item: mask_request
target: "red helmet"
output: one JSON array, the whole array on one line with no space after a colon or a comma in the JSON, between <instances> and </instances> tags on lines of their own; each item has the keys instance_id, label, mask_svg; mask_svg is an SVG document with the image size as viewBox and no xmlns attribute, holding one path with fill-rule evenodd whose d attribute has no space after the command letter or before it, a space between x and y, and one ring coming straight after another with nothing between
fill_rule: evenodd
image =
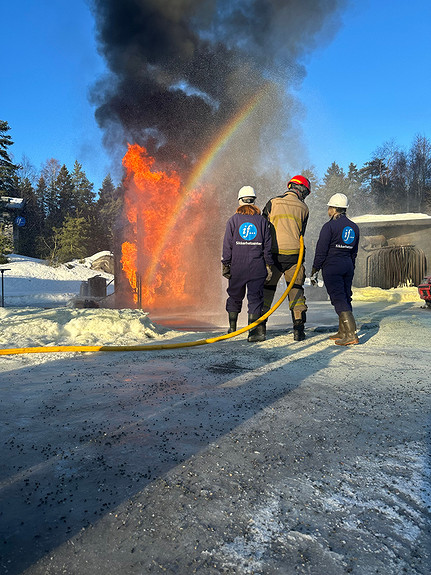
<instances>
[{"instance_id":1,"label":"red helmet","mask_svg":"<svg viewBox=\"0 0 431 575\"><path fill-rule=\"evenodd\" d=\"M311 184L309 180L305 177L301 175L297 175L292 178L288 181L287 187L290 188L292 183L293 184L299 184L304 186L309 190L307 191L311 192Z\"/></svg>"}]
</instances>

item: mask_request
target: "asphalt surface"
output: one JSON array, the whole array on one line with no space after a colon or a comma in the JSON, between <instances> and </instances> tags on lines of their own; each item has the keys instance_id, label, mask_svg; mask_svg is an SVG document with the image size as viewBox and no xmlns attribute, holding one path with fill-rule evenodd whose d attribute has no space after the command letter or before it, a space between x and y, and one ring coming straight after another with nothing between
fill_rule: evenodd
<instances>
[{"instance_id":1,"label":"asphalt surface","mask_svg":"<svg viewBox=\"0 0 431 575\"><path fill-rule=\"evenodd\" d=\"M224 344L150 353L68 354L50 358L35 356L16 360L0 372L1 415L0 474L0 570L6 575L191 574L296 574L335 575L342 574L427 575L431 574L430 417L431 397L430 358L431 313L413 304L383 305L361 307L357 315L361 344L347 348L336 346L327 338L332 326L308 327L306 341L293 343L291 329L269 328L267 342L249 345L244 335Z\"/></svg>"}]
</instances>

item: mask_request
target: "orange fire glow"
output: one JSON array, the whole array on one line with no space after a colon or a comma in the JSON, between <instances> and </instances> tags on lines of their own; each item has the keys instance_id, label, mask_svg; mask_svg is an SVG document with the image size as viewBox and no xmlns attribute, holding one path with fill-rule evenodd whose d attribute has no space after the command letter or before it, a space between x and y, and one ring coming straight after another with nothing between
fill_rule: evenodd
<instances>
[{"instance_id":1,"label":"orange fire glow","mask_svg":"<svg viewBox=\"0 0 431 575\"><path fill-rule=\"evenodd\" d=\"M122 267L132 289L134 302L149 311L157 309L171 309L194 304L196 287L194 283L196 263L195 239L204 226L201 191L184 191L180 176L175 171L169 172L157 170L154 158L148 155L146 149L138 145L130 145L123 161L126 171L124 207L127 220L129 224L123 238L122 249Z\"/></svg>"}]
</instances>

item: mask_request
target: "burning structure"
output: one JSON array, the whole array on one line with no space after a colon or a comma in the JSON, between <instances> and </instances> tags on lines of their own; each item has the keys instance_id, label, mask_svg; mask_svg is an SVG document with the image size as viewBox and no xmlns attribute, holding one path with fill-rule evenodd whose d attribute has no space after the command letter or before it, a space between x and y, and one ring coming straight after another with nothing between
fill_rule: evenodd
<instances>
[{"instance_id":1,"label":"burning structure","mask_svg":"<svg viewBox=\"0 0 431 575\"><path fill-rule=\"evenodd\" d=\"M127 173L124 188L124 221L118 232L120 253L116 254L116 275L117 307L138 307L157 312L173 312L179 308L190 309L204 306L208 296L208 291L215 281L214 275L218 269L211 260L211 231L206 230L207 216L205 209L204 187L191 190L182 182L179 173L156 170L154 158L148 155L147 150L137 145L130 146L123 161ZM195 283L197 269L201 269L201 277L206 280ZM217 204L214 208L213 222L217 221Z\"/></svg>"},{"instance_id":2,"label":"burning structure","mask_svg":"<svg viewBox=\"0 0 431 575\"><path fill-rule=\"evenodd\" d=\"M128 149L124 159L124 218L120 223L116 271L117 306L140 306L150 310L207 306L210 292L212 308L221 300L220 252L225 221L234 208L237 190L245 184L254 186L263 202L282 186L290 169L298 171L298 163L304 164L304 153L296 123L298 104L291 93L305 75L302 58L319 44L329 40L337 27L334 17L345 0L309 0L302 4L294 0L133 0L90 0L96 23L98 44L108 66L108 75L97 82L92 92L97 121L104 131L105 144L113 152Z\"/></svg>"},{"instance_id":3,"label":"burning structure","mask_svg":"<svg viewBox=\"0 0 431 575\"><path fill-rule=\"evenodd\" d=\"M375 216L367 215L351 218L360 226L361 236L354 279L354 286L359 287L373 286L385 289L413 285L418 286L426 275L431 272L431 216L413 213Z\"/></svg>"}]
</instances>

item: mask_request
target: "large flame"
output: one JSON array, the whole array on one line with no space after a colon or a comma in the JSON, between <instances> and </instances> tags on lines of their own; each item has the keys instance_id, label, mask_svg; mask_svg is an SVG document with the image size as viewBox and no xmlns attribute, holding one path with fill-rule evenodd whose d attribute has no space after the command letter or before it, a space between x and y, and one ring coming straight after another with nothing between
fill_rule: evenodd
<instances>
[{"instance_id":1,"label":"large flame","mask_svg":"<svg viewBox=\"0 0 431 575\"><path fill-rule=\"evenodd\" d=\"M192 270L196 267L196 248L194 244L197 234L202 230L203 224L202 193L198 191L183 190L181 178L175 171L167 172L156 169L154 158L148 155L146 149L138 145L130 145L123 161L127 174L125 182L125 215L129 223L122 245L122 267L133 291L134 302L149 311L157 309L171 309L195 304L196 291L193 279L195 275Z\"/></svg>"}]
</instances>

